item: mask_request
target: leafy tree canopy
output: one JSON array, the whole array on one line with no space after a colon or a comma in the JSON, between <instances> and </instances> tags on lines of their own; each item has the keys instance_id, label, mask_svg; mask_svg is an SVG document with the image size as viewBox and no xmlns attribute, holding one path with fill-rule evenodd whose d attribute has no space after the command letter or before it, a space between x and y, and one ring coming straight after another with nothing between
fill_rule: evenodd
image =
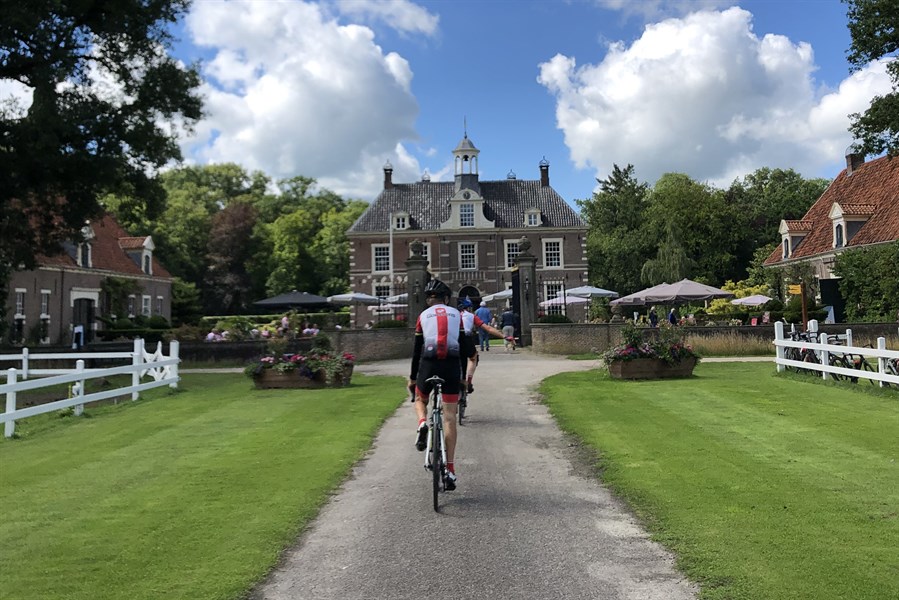
<instances>
[{"instance_id":1,"label":"leafy tree canopy","mask_svg":"<svg viewBox=\"0 0 899 600\"><path fill-rule=\"evenodd\" d=\"M152 214L164 196L154 173L171 160L180 158L177 124L189 128L201 115L201 101L196 89L200 81L196 68L182 66L168 54L172 40L168 29L187 8L187 0L110 0L100 3L56 0L4 1L0 5L0 78L15 83L32 102L3 98L0 107L0 282L5 284L12 269L21 264L33 268L36 254L54 252L61 240L75 236L86 220L101 213L100 195L115 191L140 200Z\"/></svg>"},{"instance_id":2,"label":"leafy tree canopy","mask_svg":"<svg viewBox=\"0 0 899 600\"><path fill-rule=\"evenodd\" d=\"M876 60L888 58L887 69L894 91L873 99L869 108L863 113L852 113L850 130L857 140L856 149L868 154L879 155L885 151L894 156L899 153L899 63L896 58L899 47L899 0L844 0L848 6L848 26L852 41L847 57L855 71Z\"/></svg>"},{"instance_id":3,"label":"leafy tree canopy","mask_svg":"<svg viewBox=\"0 0 899 600\"><path fill-rule=\"evenodd\" d=\"M839 283L841 293L846 301L846 311L848 319L854 321L896 321L899 308L899 278L895 275L899 263L899 241L893 243L847 250L837 255L834 267L834 274L842 279Z\"/></svg>"}]
</instances>

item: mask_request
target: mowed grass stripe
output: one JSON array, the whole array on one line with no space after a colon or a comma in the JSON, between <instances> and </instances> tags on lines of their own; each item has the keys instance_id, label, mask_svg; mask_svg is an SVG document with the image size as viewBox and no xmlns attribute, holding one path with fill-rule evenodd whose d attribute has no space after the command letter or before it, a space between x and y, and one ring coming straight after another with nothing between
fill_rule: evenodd
<instances>
[{"instance_id":1,"label":"mowed grass stripe","mask_svg":"<svg viewBox=\"0 0 899 600\"><path fill-rule=\"evenodd\" d=\"M269 569L369 445L382 422L404 399L398 378L354 376L354 386L338 390L253 390L247 379L239 375L187 376L183 391L48 430L29 438L0 444L0 498L5 512L0 524L0 547L16 550L0 554L5 592L16 598L237 598Z\"/></svg>"},{"instance_id":2,"label":"mowed grass stripe","mask_svg":"<svg viewBox=\"0 0 899 600\"><path fill-rule=\"evenodd\" d=\"M899 597L899 426L899 398L887 398L775 376L771 365L702 364L693 379L676 381L615 382L597 372L559 375L543 385L547 403L561 425L598 450L604 480L626 498L659 539L678 553L681 568L703 584L703 598L846 598L871 599Z\"/></svg>"}]
</instances>

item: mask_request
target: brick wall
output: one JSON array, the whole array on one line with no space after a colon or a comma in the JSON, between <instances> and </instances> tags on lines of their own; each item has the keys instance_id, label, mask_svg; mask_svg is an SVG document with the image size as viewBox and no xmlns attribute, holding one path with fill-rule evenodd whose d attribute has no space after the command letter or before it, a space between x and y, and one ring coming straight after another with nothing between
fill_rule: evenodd
<instances>
[{"instance_id":1,"label":"brick wall","mask_svg":"<svg viewBox=\"0 0 899 600\"><path fill-rule=\"evenodd\" d=\"M413 328L386 328L384 329L327 331L328 336L332 339L334 347L340 351L354 354L360 362L404 358L411 359L414 341Z\"/></svg>"}]
</instances>

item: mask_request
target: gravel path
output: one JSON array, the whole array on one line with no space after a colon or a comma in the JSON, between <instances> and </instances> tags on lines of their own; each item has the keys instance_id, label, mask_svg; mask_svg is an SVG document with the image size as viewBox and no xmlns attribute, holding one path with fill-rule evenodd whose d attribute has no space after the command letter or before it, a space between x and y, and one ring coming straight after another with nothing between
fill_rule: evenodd
<instances>
[{"instance_id":1,"label":"gravel path","mask_svg":"<svg viewBox=\"0 0 899 600\"><path fill-rule=\"evenodd\" d=\"M267 579L250 595L254 600L483 599L518 599L677 600L695 598L697 589L674 570L672 557L652 541L631 516L591 474L588 461L566 440L542 404L535 399L535 386L547 375L596 367L595 361L573 361L521 352L507 354L496 348L483 355L457 451L458 490L441 495L442 513L431 510L430 474L422 467L424 456L413 448L415 418L411 404L405 404L384 425L370 452ZM408 360L358 365L359 373L407 375Z\"/></svg>"}]
</instances>

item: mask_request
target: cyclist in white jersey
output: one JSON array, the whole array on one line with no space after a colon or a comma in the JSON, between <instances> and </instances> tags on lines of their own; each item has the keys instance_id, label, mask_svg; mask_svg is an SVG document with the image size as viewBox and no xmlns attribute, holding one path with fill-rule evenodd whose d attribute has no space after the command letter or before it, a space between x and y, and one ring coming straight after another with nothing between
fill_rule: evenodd
<instances>
[{"instance_id":1,"label":"cyclist in white jersey","mask_svg":"<svg viewBox=\"0 0 899 600\"><path fill-rule=\"evenodd\" d=\"M483 331L490 335L499 338L503 337L502 332L486 323L481 320L478 316L471 312L473 305L469 298L465 297L459 303L459 309L462 317L465 334L476 340L479 336L479 331ZM473 393L473 377L479 361L478 345L473 345L472 351L472 355L467 357L467 364L463 362L463 374L465 378L468 393Z\"/></svg>"},{"instance_id":2,"label":"cyclist in white jersey","mask_svg":"<svg viewBox=\"0 0 899 600\"><path fill-rule=\"evenodd\" d=\"M447 460L447 474L444 482L446 491L456 489L456 476L454 464L455 448L457 436L456 419L462 373L461 358L470 354L474 343L464 332L461 314L458 310L446 304L452 294L449 288L441 280L430 280L425 288L428 307L418 317L415 333L415 343L410 374L409 387L415 386L415 408L418 421L415 446L420 452L425 449L427 442L427 404L431 386L426 380L435 374L444 380L443 389L444 430Z\"/></svg>"}]
</instances>

